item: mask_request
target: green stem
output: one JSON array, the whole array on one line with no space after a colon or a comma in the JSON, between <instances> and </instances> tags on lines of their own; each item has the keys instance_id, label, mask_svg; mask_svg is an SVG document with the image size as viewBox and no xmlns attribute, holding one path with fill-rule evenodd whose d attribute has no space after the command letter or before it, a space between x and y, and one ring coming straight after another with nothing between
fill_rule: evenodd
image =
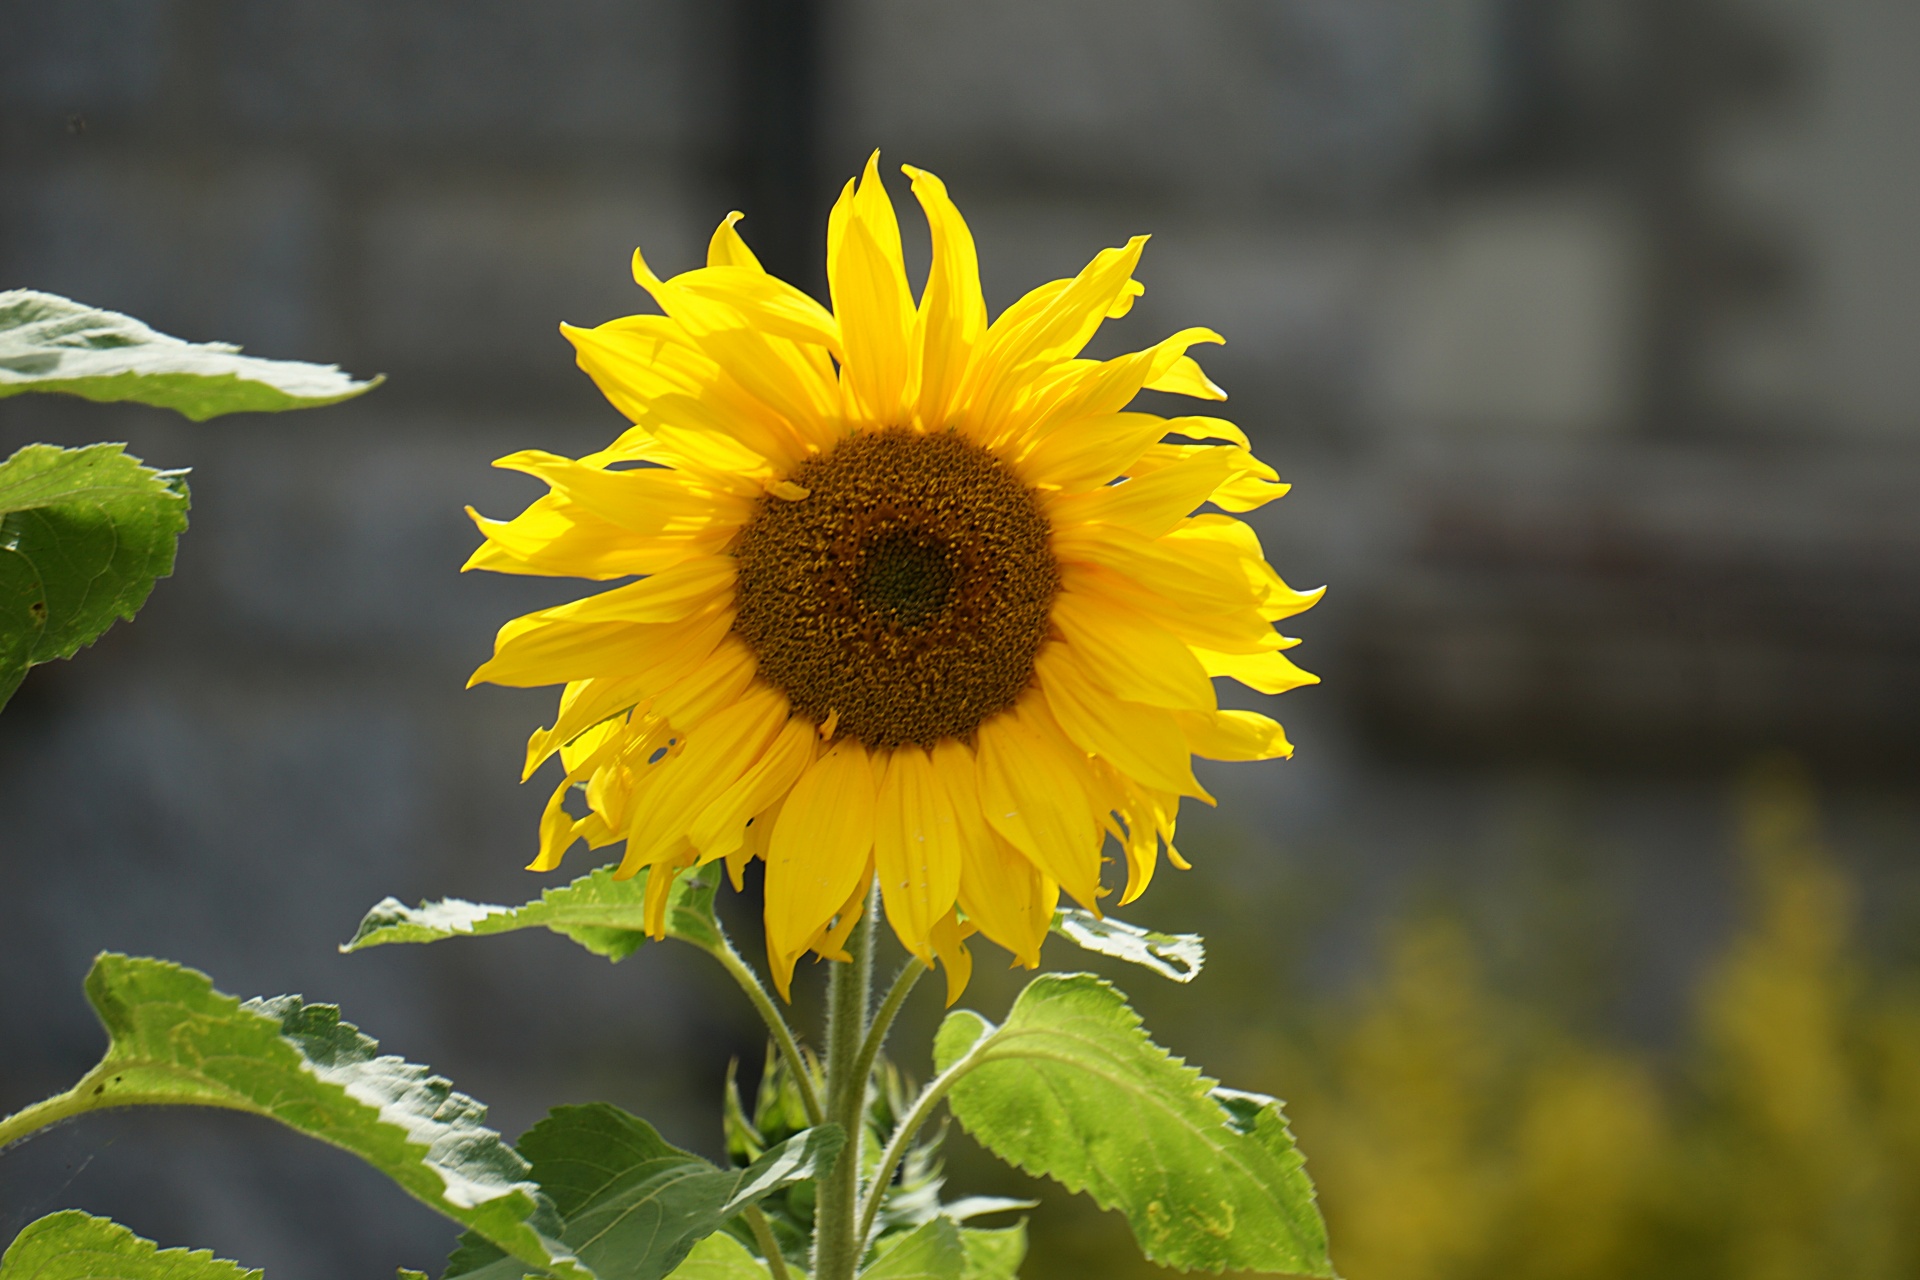
<instances>
[{"instance_id":1,"label":"green stem","mask_svg":"<svg viewBox=\"0 0 1920 1280\"><path fill-rule=\"evenodd\" d=\"M0 1122L0 1150L48 1126L93 1109L94 1105L80 1093L77 1085L74 1089L29 1106Z\"/></svg>"},{"instance_id":2,"label":"green stem","mask_svg":"<svg viewBox=\"0 0 1920 1280\"><path fill-rule=\"evenodd\" d=\"M972 1048L925 1087L893 1134L877 1166L862 1207L855 1238L862 1253L896 1171L909 1149L914 1138L955 1083L979 1063L981 1048L994 1037L990 1031Z\"/></svg>"},{"instance_id":3,"label":"green stem","mask_svg":"<svg viewBox=\"0 0 1920 1280\"><path fill-rule=\"evenodd\" d=\"M756 973L722 933L719 947L704 947L736 981L767 1027L796 1084L809 1124L818 1125L826 1118L822 1102L815 1088L811 1073L792 1032Z\"/></svg>"},{"instance_id":4,"label":"green stem","mask_svg":"<svg viewBox=\"0 0 1920 1280\"><path fill-rule=\"evenodd\" d=\"M907 964L896 977L875 1013L859 1055L858 1068L861 1079L870 1078L873 1066L887 1038L891 1025L907 997L918 981L928 970L926 965L916 957L909 957Z\"/></svg>"},{"instance_id":5,"label":"green stem","mask_svg":"<svg viewBox=\"0 0 1920 1280\"><path fill-rule=\"evenodd\" d=\"M855 1231L867 1079L858 1073L859 1058L866 1035L871 996L873 960L873 922L879 908L875 895L870 895L866 910L849 939L850 963L831 963L828 1003L828 1051L826 1071L828 1120L840 1125L846 1138L830 1174L817 1184L813 1280L852 1280L864 1250L859 1247Z\"/></svg>"},{"instance_id":6,"label":"green stem","mask_svg":"<svg viewBox=\"0 0 1920 1280\"><path fill-rule=\"evenodd\" d=\"M784 1256L768 1221L758 1205L749 1205L742 1215L761 1250L772 1280L790 1280L790 1275Z\"/></svg>"},{"instance_id":7,"label":"green stem","mask_svg":"<svg viewBox=\"0 0 1920 1280\"><path fill-rule=\"evenodd\" d=\"M115 1087L111 1074L104 1063L91 1071L69 1090L29 1106L0 1121L0 1150L62 1121L97 1110L148 1105L190 1105L250 1111L248 1107L233 1107L218 1100L200 1097L184 1098L177 1092L150 1092Z\"/></svg>"}]
</instances>

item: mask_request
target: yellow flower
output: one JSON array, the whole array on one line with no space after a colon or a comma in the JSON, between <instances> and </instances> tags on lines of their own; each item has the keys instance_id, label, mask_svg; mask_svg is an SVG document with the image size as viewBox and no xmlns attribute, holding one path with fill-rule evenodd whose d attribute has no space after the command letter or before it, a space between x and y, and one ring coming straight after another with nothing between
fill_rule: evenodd
<instances>
[{"instance_id":1,"label":"yellow flower","mask_svg":"<svg viewBox=\"0 0 1920 1280\"><path fill-rule=\"evenodd\" d=\"M1103 843L1110 834L1126 852L1126 903L1146 889L1164 841L1170 861L1179 798L1203 798L1189 756L1252 761L1291 754L1279 724L1259 714L1217 708L1211 677L1227 676L1268 694L1315 681L1280 652L1292 644L1270 625L1315 603L1274 574L1247 524L1199 506L1244 513L1286 491L1231 422L1124 411L1142 388L1224 399L1186 351L1219 335L1189 328L1146 350L1099 362L1079 355L1103 319L1122 316L1143 288L1131 278L1146 238L1100 252L1076 278L1040 285L988 325L971 234L937 177L905 169L932 230L932 268L916 304L876 154L831 210L827 256L833 312L763 270L728 217L712 236L706 266L662 281L636 252L634 273L665 313L564 330L585 370L634 425L605 451L577 460L526 450L497 463L540 478L551 490L510 522L474 517L486 539L467 568L633 582L507 623L474 680L523 687L565 682L555 723L529 740L527 776L557 751L566 772L544 815L535 870L552 870L573 842L626 845L619 876L648 868L649 927L663 929L667 889L685 868L724 858L736 884L747 861L764 858L768 957L783 993L802 952L837 958L877 875L887 918L910 953L946 964L951 999L971 971L964 939L977 930L1034 967L1061 891L1098 910ZM561 800L584 783L586 816L572 817Z\"/></svg>"}]
</instances>

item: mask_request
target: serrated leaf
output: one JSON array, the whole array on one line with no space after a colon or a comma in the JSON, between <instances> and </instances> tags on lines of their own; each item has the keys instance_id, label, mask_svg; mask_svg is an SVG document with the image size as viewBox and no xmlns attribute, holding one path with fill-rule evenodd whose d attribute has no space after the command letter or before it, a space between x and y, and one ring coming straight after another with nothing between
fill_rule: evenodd
<instances>
[{"instance_id":1,"label":"serrated leaf","mask_svg":"<svg viewBox=\"0 0 1920 1280\"><path fill-rule=\"evenodd\" d=\"M426 943L454 937L481 936L544 927L618 963L645 943L645 895L650 870L644 869L629 880L614 880L612 867L604 867L561 887L546 890L538 900L516 907L446 899L410 907L390 896L374 906L363 919L352 939L340 948L343 953L394 943ZM666 920L667 934L710 950L725 945L712 911L721 872L711 867L681 875L670 890Z\"/></svg>"},{"instance_id":2,"label":"serrated leaf","mask_svg":"<svg viewBox=\"0 0 1920 1280\"><path fill-rule=\"evenodd\" d=\"M660 1280L681 1263L695 1243L713 1234L747 1207L829 1165L843 1142L839 1128L831 1125L814 1128L772 1148L746 1169L720 1169L698 1156L668 1144L650 1124L609 1104L558 1107L520 1139L519 1149L563 1219L560 1240L603 1280ZM509 1258L478 1249L468 1240L450 1262L444 1280L518 1280L523 1269Z\"/></svg>"},{"instance_id":3,"label":"serrated leaf","mask_svg":"<svg viewBox=\"0 0 1920 1280\"><path fill-rule=\"evenodd\" d=\"M965 1253L963 1280L1017 1280L1018 1270L1026 1255L1027 1244L1025 1223L1003 1229L984 1229L962 1228L960 1234Z\"/></svg>"},{"instance_id":4,"label":"serrated leaf","mask_svg":"<svg viewBox=\"0 0 1920 1280\"><path fill-rule=\"evenodd\" d=\"M1108 916L1102 918L1080 907L1057 909L1050 929L1085 949L1140 965L1177 982L1186 983L1198 976L1205 962L1204 940L1197 934L1168 934L1145 929Z\"/></svg>"},{"instance_id":5,"label":"serrated leaf","mask_svg":"<svg viewBox=\"0 0 1920 1280\"><path fill-rule=\"evenodd\" d=\"M74 1210L52 1213L25 1226L0 1259L0 1280L259 1280L263 1272L214 1257L210 1250L164 1249L113 1221Z\"/></svg>"},{"instance_id":6,"label":"serrated leaf","mask_svg":"<svg viewBox=\"0 0 1920 1280\"><path fill-rule=\"evenodd\" d=\"M1037 977L1018 997L1004 1025L995 1028L973 1013L950 1014L936 1038L935 1063L944 1072L966 1054L974 1066L956 1079L948 1098L953 1114L982 1145L1020 1168L1049 1177L1125 1214L1145 1257L1181 1269L1266 1271L1332 1277L1324 1226L1303 1164L1277 1099L1225 1090L1151 1041L1119 991L1090 974Z\"/></svg>"},{"instance_id":7,"label":"serrated leaf","mask_svg":"<svg viewBox=\"0 0 1920 1280\"><path fill-rule=\"evenodd\" d=\"M86 981L87 995L111 1037L106 1057L74 1090L98 1107L165 1104L206 1105L260 1114L359 1156L425 1203L484 1236L526 1264L583 1280L590 1276L555 1239L558 1223L520 1156L483 1122L486 1108L425 1068L377 1051L379 1044L339 1018L337 1008L287 996L244 1002L215 990L206 975L168 962L107 953L98 957Z\"/></svg>"},{"instance_id":8,"label":"serrated leaf","mask_svg":"<svg viewBox=\"0 0 1920 1280\"><path fill-rule=\"evenodd\" d=\"M949 1219L937 1216L914 1230L881 1240L876 1247L877 1258L860 1276L860 1280L963 1280L967 1259L959 1228Z\"/></svg>"},{"instance_id":9,"label":"serrated leaf","mask_svg":"<svg viewBox=\"0 0 1920 1280\"><path fill-rule=\"evenodd\" d=\"M30 666L73 655L120 619L130 620L150 595L156 580L172 573L177 539L187 526L188 494L180 475L147 468L116 444L98 444L71 450L35 443L21 448L0 466L0 706L4 706Z\"/></svg>"},{"instance_id":10,"label":"serrated leaf","mask_svg":"<svg viewBox=\"0 0 1920 1280\"><path fill-rule=\"evenodd\" d=\"M34 290L0 291L0 399L25 392L66 393L98 401L130 401L175 410L196 421L240 411L276 411L332 404L367 392L384 379L357 382L334 366L247 357L229 343L191 343L157 332L137 319Z\"/></svg>"},{"instance_id":11,"label":"serrated leaf","mask_svg":"<svg viewBox=\"0 0 1920 1280\"><path fill-rule=\"evenodd\" d=\"M708 1237L696 1244L683 1262L670 1273L668 1280L771 1280L767 1265L733 1237L722 1232Z\"/></svg>"}]
</instances>

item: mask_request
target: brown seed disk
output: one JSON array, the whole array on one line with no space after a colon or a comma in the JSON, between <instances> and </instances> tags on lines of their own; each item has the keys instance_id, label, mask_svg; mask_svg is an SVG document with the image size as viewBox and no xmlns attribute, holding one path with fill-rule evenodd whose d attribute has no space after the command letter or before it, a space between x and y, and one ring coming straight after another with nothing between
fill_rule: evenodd
<instances>
[{"instance_id":1,"label":"brown seed disk","mask_svg":"<svg viewBox=\"0 0 1920 1280\"><path fill-rule=\"evenodd\" d=\"M874 748L970 737L983 720L1010 705L1030 680L1058 581L1047 521L1034 496L994 456L949 431L931 434L895 428L853 436L799 466L786 478L809 491L799 502L768 495L744 528L733 552L739 564L737 631L757 655L760 674L786 693L796 711L819 721L838 711L838 730Z\"/></svg>"}]
</instances>

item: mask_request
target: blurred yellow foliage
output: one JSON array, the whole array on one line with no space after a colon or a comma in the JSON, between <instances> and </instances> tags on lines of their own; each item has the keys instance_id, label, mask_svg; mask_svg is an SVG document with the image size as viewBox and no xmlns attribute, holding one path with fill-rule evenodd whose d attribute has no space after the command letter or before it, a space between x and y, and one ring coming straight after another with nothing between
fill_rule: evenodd
<instances>
[{"instance_id":1,"label":"blurred yellow foliage","mask_svg":"<svg viewBox=\"0 0 1920 1280\"><path fill-rule=\"evenodd\" d=\"M1810 790L1791 770L1771 768L1750 783L1741 805L1751 902L1743 926L1703 984L1691 1033L1674 1060L1596 1043L1573 1033L1556 1013L1496 995L1470 934L1447 920L1425 920L1402 928L1383 973L1356 1013L1324 1013L1312 1034L1270 1044L1294 1084L1291 1111L1330 1222L1336 1262L1348 1280L1591 1280L1650 1277L1702 1280L1863 1280L1920 1276L1920 998L1868 972L1851 939L1852 888L1819 841Z\"/></svg>"}]
</instances>

